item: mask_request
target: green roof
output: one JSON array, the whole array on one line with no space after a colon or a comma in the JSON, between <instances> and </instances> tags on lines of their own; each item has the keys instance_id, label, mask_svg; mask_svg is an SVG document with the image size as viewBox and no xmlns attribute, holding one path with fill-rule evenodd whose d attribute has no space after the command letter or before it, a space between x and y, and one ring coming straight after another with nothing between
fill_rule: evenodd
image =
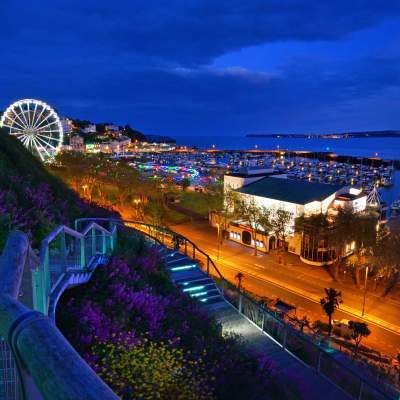
<instances>
[{"instance_id":1,"label":"green roof","mask_svg":"<svg viewBox=\"0 0 400 400\"><path fill-rule=\"evenodd\" d=\"M315 201L321 201L343 188L343 186L320 183L280 178L266 177L236 190L237 192L262 197L303 205Z\"/></svg>"}]
</instances>

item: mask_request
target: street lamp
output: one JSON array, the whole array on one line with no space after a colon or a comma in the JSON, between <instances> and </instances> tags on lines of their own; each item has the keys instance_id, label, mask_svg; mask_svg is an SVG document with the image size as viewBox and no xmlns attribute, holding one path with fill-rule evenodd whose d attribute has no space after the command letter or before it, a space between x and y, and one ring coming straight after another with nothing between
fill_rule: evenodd
<instances>
[{"instance_id":1,"label":"street lamp","mask_svg":"<svg viewBox=\"0 0 400 400\"><path fill-rule=\"evenodd\" d=\"M362 312L362 316L364 316L365 310L366 297L367 289L367 280L369 268L370 267L366 266L365 271L364 291L363 303Z\"/></svg>"},{"instance_id":2,"label":"street lamp","mask_svg":"<svg viewBox=\"0 0 400 400\"><path fill-rule=\"evenodd\" d=\"M217 250L218 248L217 253L217 258L219 261L220 253L220 224L218 223L216 224L217 228L217 239L218 245Z\"/></svg>"}]
</instances>

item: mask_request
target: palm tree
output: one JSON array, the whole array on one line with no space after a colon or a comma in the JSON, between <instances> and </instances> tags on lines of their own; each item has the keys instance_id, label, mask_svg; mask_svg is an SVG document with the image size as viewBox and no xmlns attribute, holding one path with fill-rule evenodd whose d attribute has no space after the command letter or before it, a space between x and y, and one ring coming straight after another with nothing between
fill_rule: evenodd
<instances>
[{"instance_id":1,"label":"palm tree","mask_svg":"<svg viewBox=\"0 0 400 400\"><path fill-rule=\"evenodd\" d=\"M304 327L309 327L310 325L310 321L306 315L304 315L303 318L298 321L300 325L300 331L302 332L304 331Z\"/></svg>"},{"instance_id":2,"label":"palm tree","mask_svg":"<svg viewBox=\"0 0 400 400\"><path fill-rule=\"evenodd\" d=\"M235 277L235 280L237 280L237 286L239 291L241 291L242 285L242 281L244 277L244 274L240 272L238 272Z\"/></svg>"},{"instance_id":3,"label":"palm tree","mask_svg":"<svg viewBox=\"0 0 400 400\"><path fill-rule=\"evenodd\" d=\"M325 292L326 296L322 298L321 297L320 303L324 311L327 315L328 316L329 330L329 335L331 335L332 329L332 317L335 311L343 301L342 300L341 296L341 292L336 290L333 288L325 288Z\"/></svg>"}]
</instances>

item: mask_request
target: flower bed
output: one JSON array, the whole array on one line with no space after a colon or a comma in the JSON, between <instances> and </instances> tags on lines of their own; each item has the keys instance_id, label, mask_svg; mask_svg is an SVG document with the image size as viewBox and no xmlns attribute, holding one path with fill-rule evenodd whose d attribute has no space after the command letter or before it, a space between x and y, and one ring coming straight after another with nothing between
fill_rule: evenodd
<instances>
[{"instance_id":1,"label":"flower bed","mask_svg":"<svg viewBox=\"0 0 400 400\"><path fill-rule=\"evenodd\" d=\"M109 265L97 269L88 285L66 291L58 307L57 325L78 351L109 385L124 399L145 399L149 398L172 399L250 399L289 398L283 394L279 398L279 390L271 376L273 370L267 360L245 352L239 337L221 337L219 326L192 300L179 292L171 283L167 274L154 249L146 246L140 237L128 239L124 238L121 246ZM267 394L274 392L274 396Z\"/></svg>"}]
</instances>

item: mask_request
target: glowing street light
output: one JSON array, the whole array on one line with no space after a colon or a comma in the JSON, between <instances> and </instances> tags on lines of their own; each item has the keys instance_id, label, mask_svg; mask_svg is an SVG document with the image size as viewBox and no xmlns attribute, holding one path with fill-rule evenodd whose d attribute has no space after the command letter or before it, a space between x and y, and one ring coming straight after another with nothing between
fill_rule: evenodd
<instances>
[{"instance_id":1,"label":"glowing street light","mask_svg":"<svg viewBox=\"0 0 400 400\"><path fill-rule=\"evenodd\" d=\"M217 228L217 240L218 244L217 249L217 258L219 261L220 253L220 224L218 223L216 224Z\"/></svg>"}]
</instances>

